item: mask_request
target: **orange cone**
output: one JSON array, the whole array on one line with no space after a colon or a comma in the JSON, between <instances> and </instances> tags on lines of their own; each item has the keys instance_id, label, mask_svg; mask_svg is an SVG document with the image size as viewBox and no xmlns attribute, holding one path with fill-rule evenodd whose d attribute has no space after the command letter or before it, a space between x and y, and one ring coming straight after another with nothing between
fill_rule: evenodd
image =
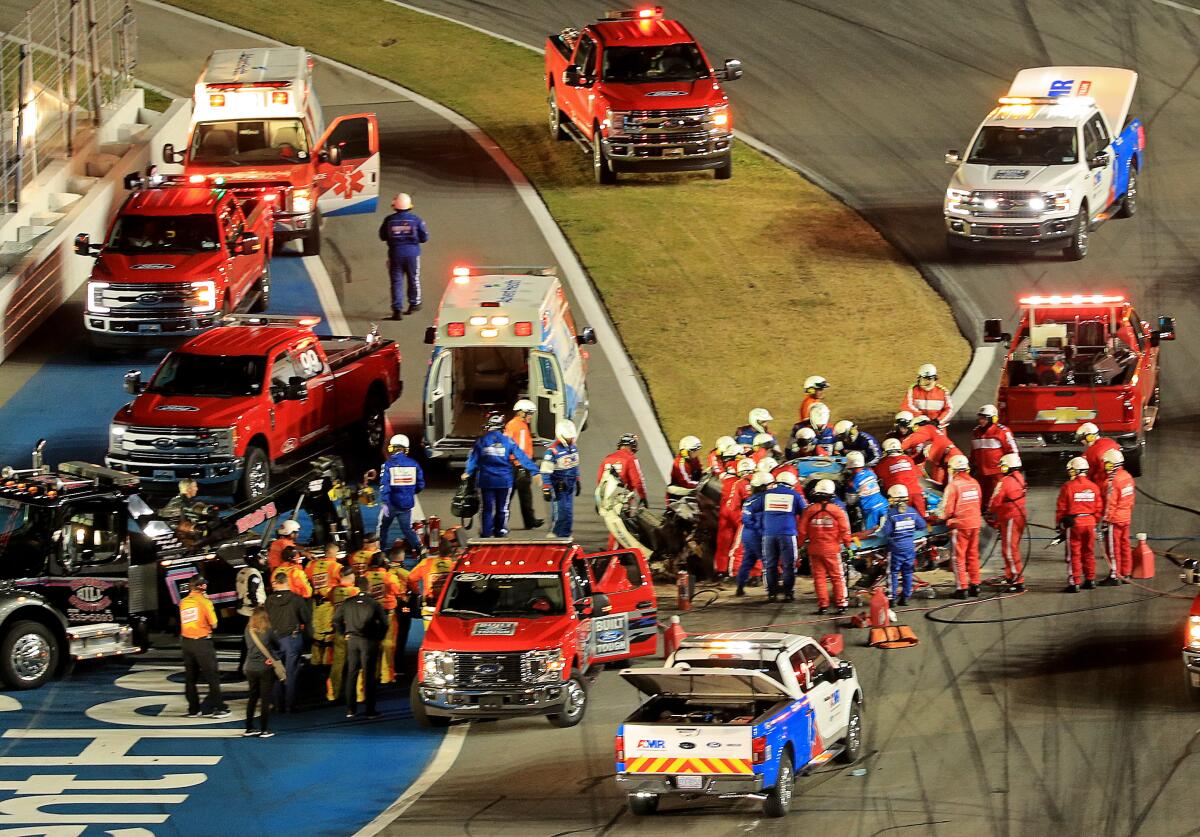
<instances>
[{"instance_id":1,"label":"orange cone","mask_svg":"<svg viewBox=\"0 0 1200 837\"><path fill-rule=\"evenodd\" d=\"M664 631L663 650L663 659L665 660L678 649L682 641L686 638L687 634L682 627L680 618L677 614L670 617L668 628Z\"/></svg>"}]
</instances>

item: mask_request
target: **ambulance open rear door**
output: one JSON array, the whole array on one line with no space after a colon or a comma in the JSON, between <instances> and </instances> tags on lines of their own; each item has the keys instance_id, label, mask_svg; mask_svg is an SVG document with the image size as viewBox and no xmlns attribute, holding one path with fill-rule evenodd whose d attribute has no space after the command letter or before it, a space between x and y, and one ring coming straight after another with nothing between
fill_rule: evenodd
<instances>
[{"instance_id":1,"label":"ambulance open rear door","mask_svg":"<svg viewBox=\"0 0 1200 837\"><path fill-rule=\"evenodd\" d=\"M555 438L555 429L557 422L565 417L565 399L561 369L557 357L548 352L532 349L529 356L529 379L530 397L536 407L535 434L542 439L551 440Z\"/></svg>"},{"instance_id":2,"label":"ambulance open rear door","mask_svg":"<svg viewBox=\"0 0 1200 837\"><path fill-rule=\"evenodd\" d=\"M380 185L379 133L376 115L371 112L341 116L334 120L318 143L318 150L325 153L318 165L318 207L324 217L376 212ZM337 149L333 159L329 159L330 149Z\"/></svg>"},{"instance_id":3,"label":"ambulance open rear door","mask_svg":"<svg viewBox=\"0 0 1200 837\"><path fill-rule=\"evenodd\" d=\"M454 419L453 388L453 353L449 351L439 351L432 358L426 384L425 409L426 439L432 446L450 436Z\"/></svg>"}]
</instances>

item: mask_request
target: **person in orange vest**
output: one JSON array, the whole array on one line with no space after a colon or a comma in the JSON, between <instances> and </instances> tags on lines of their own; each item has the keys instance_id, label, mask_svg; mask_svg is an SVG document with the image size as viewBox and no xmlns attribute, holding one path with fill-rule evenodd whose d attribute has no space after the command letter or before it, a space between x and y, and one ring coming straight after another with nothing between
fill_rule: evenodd
<instances>
[{"instance_id":1,"label":"person in orange vest","mask_svg":"<svg viewBox=\"0 0 1200 837\"><path fill-rule=\"evenodd\" d=\"M972 430L970 457L973 471L979 482L985 499L990 500L1002 474L1000 459L1005 454L1019 454L1015 440L1009 428L999 423L997 406L990 404L984 404L977 413L977 424Z\"/></svg>"},{"instance_id":2,"label":"person in orange vest","mask_svg":"<svg viewBox=\"0 0 1200 837\"><path fill-rule=\"evenodd\" d=\"M533 438L529 422L537 409L530 399L520 399L513 405L514 415L504 427L503 432L532 460L534 451ZM514 470L514 487L519 503L524 528L528 530L539 528L546 523L544 519L537 517L533 503L532 474L514 461L512 463Z\"/></svg>"},{"instance_id":3,"label":"person in orange vest","mask_svg":"<svg viewBox=\"0 0 1200 837\"><path fill-rule=\"evenodd\" d=\"M834 501L835 487L831 480L819 480L815 487L811 504L804 510L799 522L799 540L808 542L808 552L818 605L817 616L826 613L830 603L828 582L832 580L834 601L838 614L844 614L848 605L847 591L841 559L841 550L849 548L851 541L850 523L846 511Z\"/></svg>"},{"instance_id":4,"label":"person in orange vest","mask_svg":"<svg viewBox=\"0 0 1200 837\"><path fill-rule=\"evenodd\" d=\"M689 435L681 438L678 444L678 454L673 461L667 488L666 499L668 503L679 497L691 495L699 485L704 476L704 470L698 456L703 445L697 436Z\"/></svg>"},{"instance_id":5,"label":"person in orange vest","mask_svg":"<svg viewBox=\"0 0 1200 837\"><path fill-rule=\"evenodd\" d=\"M617 450L605 457L600 464L597 477L598 484L602 479L609 468L625 488L636 493L643 506L647 504L647 494L642 469L636 454L639 447L637 434L627 433L621 436L617 445Z\"/></svg>"},{"instance_id":6,"label":"person in orange vest","mask_svg":"<svg viewBox=\"0 0 1200 837\"><path fill-rule=\"evenodd\" d=\"M951 478L946 488L938 514L951 531L951 540L957 587L954 598L979 597L980 573L979 539L982 523L982 496L979 484L969 473L970 467L966 456L959 454L950 458L948 465Z\"/></svg>"},{"instance_id":7,"label":"person in orange vest","mask_svg":"<svg viewBox=\"0 0 1200 837\"><path fill-rule=\"evenodd\" d=\"M379 550L380 539L378 533L367 533L364 537L362 547L351 555L349 561L349 569L360 579L368 568L371 557Z\"/></svg>"},{"instance_id":8,"label":"person in orange vest","mask_svg":"<svg viewBox=\"0 0 1200 837\"><path fill-rule=\"evenodd\" d=\"M188 595L179 602L179 612L181 631L181 647L185 673L185 694L188 706L186 717L193 718L205 716L215 718L228 717L231 713L222 696L218 663L212 637L217 621L216 610L206 594L207 582L203 577L197 576L192 579ZM199 697L198 682L203 676L209 691L202 702Z\"/></svg>"},{"instance_id":9,"label":"person in orange vest","mask_svg":"<svg viewBox=\"0 0 1200 837\"><path fill-rule=\"evenodd\" d=\"M908 391L900 409L915 415L926 415L942 429L947 427L953 411L953 406L949 392L937 382L939 376L936 368L933 364L927 363L920 366L917 373L917 381Z\"/></svg>"},{"instance_id":10,"label":"person in orange vest","mask_svg":"<svg viewBox=\"0 0 1200 837\"><path fill-rule=\"evenodd\" d=\"M823 376L813 375L807 378L804 383L805 396L799 408L798 415L798 422L806 422L809 418L809 413L813 405L822 401L829 386L828 382Z\"/></svg>"},{"instance_id":11,"label":"person in orange vest","mask_svg":"<svg viewBox=\"0 0 1200 837\"><path fill-rule=\"evenodd\" d=\"M923 464L926 475L929 479L940 487L944 487L948 479L947 463L951 457L962 453L945 432L926 416L915 416L912 422L912 432L902 440L902 449L912 457L916 463Z\"/></svg>"},{"instance_id":12,"label":"person in orange vest","mask_svg":"<svg viewBox=\"0 0 1200 837\"><path fill-rule=\"evenodd\" d=\"M297 536L301 528L297 521L289 519L283 522L279 527L276 539L270 545L268 551L268 574L273 575L275 570L285 561L282 557L283 550L289 547L295 547Z\"/></svg>"},{"instance_id":13,"label":"person in orange vest","mask_svg":"<svg viewBox=\"0 0 1200 837\"><path fill-rule=\"evenodd\" d=\"M279 568L288 575L289 588L303 599L312 599L313 589L303 567L303 554L295 547L286 547L281 554L283 561Z\"/></svg>"},{"instance_id":14,"label":"person in orange vest","mask_svg":"<svg viewBox=\"0 0 1200 837\"><path fill-rule=\"evenodd\" d=\"M1063 592L1076 593L1081 589L1094 589L1095 565L1095 542L1096 526L1102 512L1102 496L1099 488L1088 476L1089 467L1086 458L1076 457L1067 462L1068 481L1061 487L1056 504L1056 519L1061 537L1065 544L1068 569L1068 584Z\"/></svg>"},{"instance_id":15,"label":"person in orange vest","mask_svg":"<svg viewBox=\"0 0 1200 837\"><path fill-rule=\"evenodd\" d=\"M1005 578L1012 592L1023 592L1025 588L1021 550L1021 542L1026 524L1026 483L1020 458L1017 453L1005 453L1000 458L1001 477L993 493L988 500L988 522L997 530L1005 571Z\"/></svg>"},{"instance_id":16,"label":"person in orange vest","mask_svg":"<svg viewBox=\"0 0 1200 837\"><path fill-rule=\"evenodd\" d=\"M311 652L311 659L314 665L329 666L332 661L332 618L333 614L332 593L339 583L342 566L340 562L340 547L336 542L330 542L326 547L323 557L315 559L309 563L306 571L313 591L312 600L312 624L313 644Z\"/></svg>"},{"instance_id":17,"label":"person in orange vest","mask_svg":"<svg viewBox=\"0 0 1200 837\"><path fill-rule=\"evenodd\" d=\"M366 590L382 607L387 617L387 630L382 641L378 671L374 673L380 683L389 684L396 680L395 653L397 634L396 610L399 597L406 593L405 587L389 571L387 559L380 551L373 556L363 581Z\"/></svg>"},{"instance_id":18,"label":"person in orange vest","mask_svg":"<svg viewBox=\"0 0 1200 837\"><path fill-rule=\"evenodd\" d=\"M1106 554L1110 567L1110 576L1098 583L1105 586L1114 586L1128 582L1133 570L1133 560L1129 534L1132 514L1136 498L1136 487L1135 480L1124 467L1124 456L1120 450L1107 450L1102 457L1109 476L1104 487L1104 503L1103 520Z\"/></svg>"},{"instance_id":19,"label":"person in orange vest","mask_svg":"<svg viewBox=\"0 0 1200 837\"><path fill-rule=\"evenodd\" d=\"M1084 445L1083 457L1089 465L1088 477L1097 487L1102 489L1107 478L1104 460L1105 453L1112 450L1121 450L1118 442L1111 438L1101 436L1098 427L1093 423L1087 422L1079 426L1075 432L1075 439Z\"/></svg>"},{"instance_id":20,"label":"person in orange vest","mask_svg":"<svg viewBox=\"0 0 1200 837\"><path fill-rule=\"evenodd\" d=\"M731 528L726 555L727 574L731 577L737 577L744 554L741 535L743 524L743 504L752 492L752 479L757 469L756 463L751 459L743 459L738 464L737 478L730 481L731 485L728 497L723 512Z\"/></svg>"},{"instance_id":21,"label":"person in orange vest","mask_svg":"<svg viewBox=\"0 0 1200 837\"><path fill-rule=\"evenodd\" d=\"M736 474L722 481L720 504L718 508L717 535L714 556L714 570L719 575L727 575L737 570L730 567L731 557L735 547L735 538L741 523L742 502L749 488L749 482L756 468L755 463L746 457L737 461ZM733 498L735 494L740 495L735 505ZM744 484L744 488L738 489L740 484Z\"/></svg>"}]
</instances>

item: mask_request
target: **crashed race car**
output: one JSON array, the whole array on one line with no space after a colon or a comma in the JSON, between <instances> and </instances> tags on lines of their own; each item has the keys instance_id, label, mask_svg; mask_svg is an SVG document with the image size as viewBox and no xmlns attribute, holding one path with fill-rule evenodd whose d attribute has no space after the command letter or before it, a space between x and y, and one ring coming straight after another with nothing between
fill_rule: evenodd
<instances>
[{"instance_id":1,"label":"crashed race car","mask_svg":"<svg viewBox=\"0 0 1200 837\"><path fill-rule=\"evenodd\" d=\"M708 475L693 492L670 501L662 515L636 505L636 497L611 474L606 474L597 487L595 495L597 509L613 538L622 546L639 549L646 555L655 573L667 581L684 568L701 580L715 578L714 562L723 479ZM855 533L851 550L851 566L871 584L886 569L887 555L885 540L871 531L863 531L856 507L848 510ZM826 479L834 481L838 500L845 502L845 456L819 456L794 459L787 462L799 474L799 486L810 500L817 481ZM942 500L942 492L923 479L927 515L931 520L927 533L916 540L919 566L940 563L938 549L949 542L949 530L943 523L932 519ZM802 572L808 564L802 550Z\"/></svg>"}]
</instances>

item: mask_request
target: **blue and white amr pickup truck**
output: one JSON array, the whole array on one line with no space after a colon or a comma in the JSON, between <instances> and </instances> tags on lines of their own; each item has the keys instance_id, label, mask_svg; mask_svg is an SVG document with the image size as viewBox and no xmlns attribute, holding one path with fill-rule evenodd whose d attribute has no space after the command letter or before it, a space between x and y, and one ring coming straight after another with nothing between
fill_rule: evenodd
<instances>
[{"instance_id":1,"label":"blue and white amr pickup truck","mask_svg":"<svg viewBox=\"0 0 1200 837\"><path fill-rule=\"evenodd\" d=\"M819 642L810 637L784 633L748 632L711 634L685 639L663 668L625 670L621 675L648 698L622 725L615 738L617 783L627 792L629 808L636 816L656 813L662 795L758 798L767 816L782 817L789 811L796 776L837 757L846 764L858 760L863 748L863 697L853 664L838 659L842 637L830 634Z\"/></svg>"},{"instance_id":2,"label":"blue and white amr pickup truck","mask_svg":"<svg viewBox=\"0 0 1200 837\"><path fill-rule=\"evenodd\" d=\"M1137 208L1139 174L1144 170L1145 130L1140 120L1128 115L1139 76L1131 70L1104 67L1046 67L1020 70L1008 91L978 128L965 154L953 149L945 154L946 163L956 168L945 195L944 214L948 247L953 254L972 249L1008 250L1061 249L1066 259L1079 260L1086 256L1090 231L1111 217L1131 217Z\"/></svg>"}]
</instances>

